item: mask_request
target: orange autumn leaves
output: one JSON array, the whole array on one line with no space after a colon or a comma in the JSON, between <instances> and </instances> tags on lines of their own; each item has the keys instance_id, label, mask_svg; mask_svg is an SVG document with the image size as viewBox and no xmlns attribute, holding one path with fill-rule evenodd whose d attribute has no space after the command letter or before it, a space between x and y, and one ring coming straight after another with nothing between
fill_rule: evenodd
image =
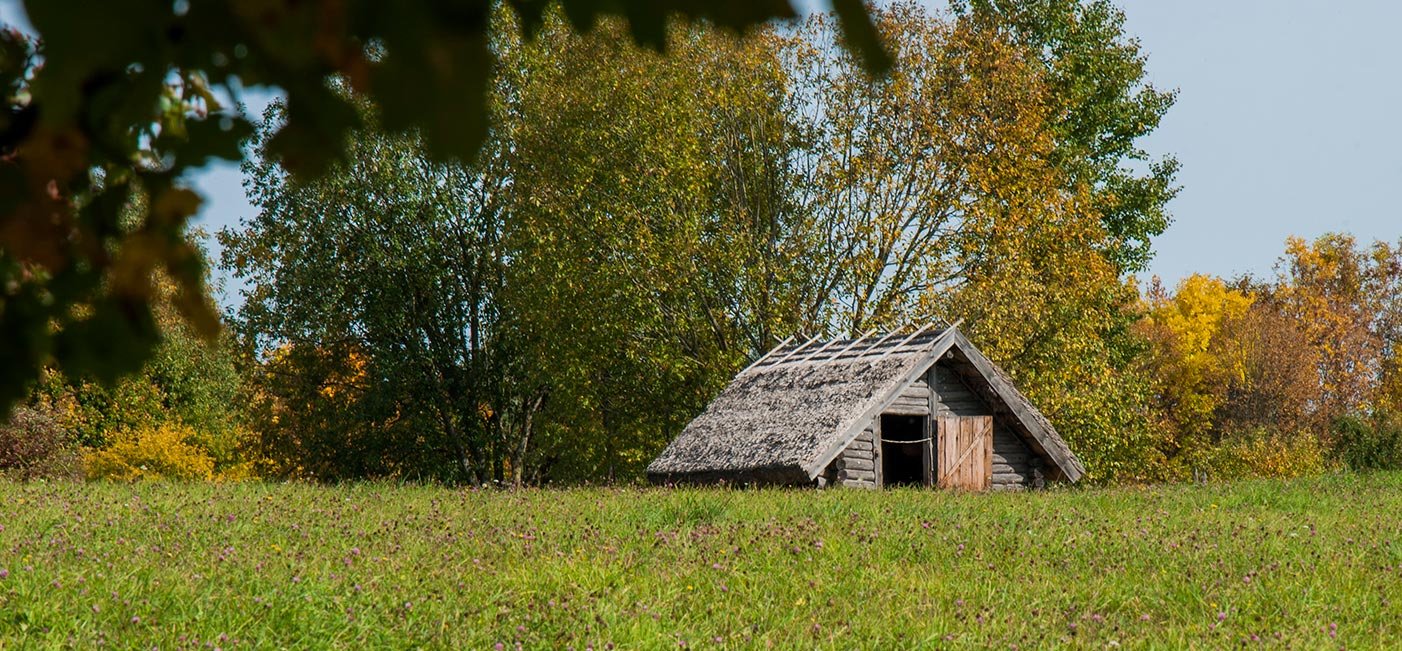
<instances>
[{"instance_id":1,"label":"orange autumn leaves","mask_svg":"<svg viewBox=\"0 0 1402 651\"><path fill-rule=\"evenodd\" d=\"M1286 471L1292 465L1259 450L1295 448L1305 458L1334 444L1330 428L1343 416L1369 417L1395 409L1398 392L1397 362L1399 282L1402 277L1402 249L1380 242L1364 247L1345 234L1326 234L1313 241L1290 237L1273 279L1242 278L1231 282L1203 275L1188 276L1171 293L1154 281L1142 304L1144 316L1137 329L1151 345L1143 363L1153 380L1160 425L1166 432L1166 452L1188 464L1207 464L1219 448L1237 448L1244 458L1275 459L1255 471L1267 474ZM1271 447L1260 444L1261 436L1284 437Z\"/></svg>"}]
</instances>

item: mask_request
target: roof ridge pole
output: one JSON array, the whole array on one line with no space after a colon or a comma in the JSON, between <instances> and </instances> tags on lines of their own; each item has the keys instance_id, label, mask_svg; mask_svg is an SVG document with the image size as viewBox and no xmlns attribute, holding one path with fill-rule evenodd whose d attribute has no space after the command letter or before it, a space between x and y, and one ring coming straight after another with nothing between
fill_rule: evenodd
<instances>
[{"instance_id":1,"label":"roof ridge pole","mask_svg":"<svg viewBox=\"0 0 1402 651\"><path fill-rule=\"evenodd\" d=\"M930 328L933 324L928 322L918 329L895 346L876 359L873 363L878 363L915 338Z\"/></svg>"},{"instance_id":2,"label":"roof ridge pole","mask_svg":"<svg viewBox=\"0 0 1402 651\"><path fill-rule=\"evenodd\" d=\"M795 335L790 335L762 356L743 369L737 376L745 373L749 371L771 357L776 352L794 339Z\"/></svg>"},{"instance_id":3,"label":"roof ridge pole","mask_svg":"<svg viewBox=\"0 0 1402 651\"><path fill-rule=\"evenodd\" d=\"M776 366L783 363L796 354L818 339L821 335L815 334L814 336L793 350L788 353L782 358L775 361L771 366Z\"/></svg>"},{"instance_id":4,"label":"roof ridge pole","mask_svg":"<svg viewBox=\"0 0 1402 651\"><path fill-rule=\"evenodd\" d=\"M862 334L840 350L829 357L821 361L820 364L825 364L835 360L850 350L864 339L872 334L877 330L873 328Z\"/></svg>"}]
</instances>

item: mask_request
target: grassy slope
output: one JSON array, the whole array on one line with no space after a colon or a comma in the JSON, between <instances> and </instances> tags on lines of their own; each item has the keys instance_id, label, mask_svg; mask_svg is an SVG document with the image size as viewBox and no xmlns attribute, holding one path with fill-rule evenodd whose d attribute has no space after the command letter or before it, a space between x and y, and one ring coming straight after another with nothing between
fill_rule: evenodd
<instances>
[{"instance_id":1,"label":"grassy slope","mask_svg":"<svg viewBox=\"0 0 1402 651\"><path fill-rule=\"evenodd\" d=\"M762 647L888 648L918 646L1228 646L1259 636L1261 645L1296 648L1402 646L1402 473L1294 481L988 495L956 495L924 492L583 490L489 493L363 485L329 488L275 485L0 485L0 647L109 644L119 647L339 646L504 648L593 648Z\"/></svg>"}]
</instances>

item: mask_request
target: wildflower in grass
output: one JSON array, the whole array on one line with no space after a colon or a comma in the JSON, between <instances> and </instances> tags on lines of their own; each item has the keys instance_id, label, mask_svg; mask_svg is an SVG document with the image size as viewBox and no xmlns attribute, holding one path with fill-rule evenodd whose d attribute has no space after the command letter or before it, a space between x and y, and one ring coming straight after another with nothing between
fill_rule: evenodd
<instances>
[{"instance_id":1,"label":"wildflower in grass","mask_svg":"<svg viewBox=\"0 0 1402 651\"><path fill-rule=\"evenodd\" d=\"M8 570L4 568L0 568L0 579L4 579L8 578L9 574Z\"/></svg>"}]
</instances>

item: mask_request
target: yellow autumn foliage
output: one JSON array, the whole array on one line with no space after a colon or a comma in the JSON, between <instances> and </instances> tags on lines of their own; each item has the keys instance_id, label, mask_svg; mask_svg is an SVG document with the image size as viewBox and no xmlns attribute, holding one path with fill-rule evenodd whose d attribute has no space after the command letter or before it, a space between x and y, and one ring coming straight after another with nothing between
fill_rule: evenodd
<instances>
[{"instance_id":1,"label":"yellow autumn foliage","mask_svg":"<svg viewBox=\"0 0 1402 651\"><path fill-rule=\"evenodd\" d=\"M1232 479L1247 477L1276 478L1289 478L1320 474L1329 468L1328 452L1318 437L1305 433L1268 433L1264 431L1254 431L1226 439L1208 451L1202 459L1202 464L1209 477Z\"/></svg>"},{"instance_id":2,"label":"yellow autumn foliage","mask_svg":"<svg viewBox=\"0 0 1402 651\"><path fill-rule=\"evenodd\" d=\"M118 435L108 448L88 451L83 458L88 479L126 481L151 480L213 480L215 461L209 453L191 442L197 438L197 432L184 424L166 423L153 427L145 427Z\"/></svg>"},{"instance_id":3,"label":"yellow autumn foliage","mask_svg":"<svg viewBox=\"0 0 1402 651\"><path fill-rule=\"evenodd\" d=\"M1217 345L1226 324L1245 316L1255 300L1252 295L1230 288L1219 278L1195 273L1182 280L1170 296L1160 291L1151 294L1147 301L1143 327L1157 343L1154 362L1161 398L1170 418L1182 433L1200 434L1212 429L1213 416L1224 400L1225 386L1246 381L1246 362L1241 347Z\"/></svg>"}]
</instances>

